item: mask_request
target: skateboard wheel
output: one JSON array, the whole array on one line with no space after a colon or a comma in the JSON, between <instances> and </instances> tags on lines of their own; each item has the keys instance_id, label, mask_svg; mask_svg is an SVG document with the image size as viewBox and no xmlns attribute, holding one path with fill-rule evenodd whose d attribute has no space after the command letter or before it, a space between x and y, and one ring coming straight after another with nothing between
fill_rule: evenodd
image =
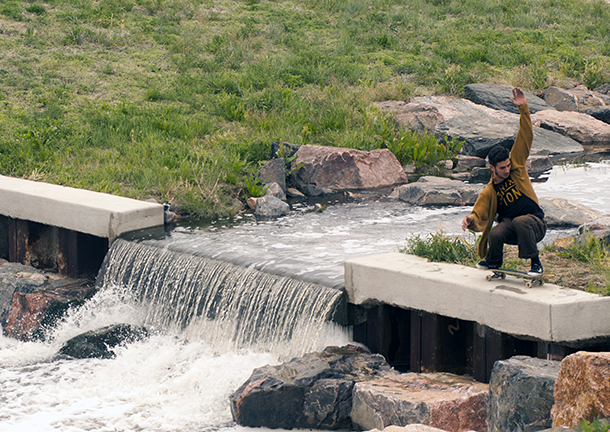
<instances>
[{"instance_id":1,"label":"skateboard wheel","mask_svg":"<svg viewBox=\"0 0 610 432\"><path fill-rule=\"evenodd\" d=\"M506 278L506 274L505 273L501 273L501 279L505 279Z\"/></svg>"},{"instance_id":2,"label":"skateboard wheel","mask_svg":"<svg viewBox=\"0 0 610 432\"><path fill-rule=\"evenodd\" d=\"M532 281L527 281L526 284L527 287L530 288L532 287Z\"/></svg>"},{"instance_id":3,"label":"skateboard wheel","mask_svg":"<svg viewBox=\"0 0 610 432\"><path fill-rule=\"evenodd\" d=\"M491 276L493 275L487 275L486 278L487 281L491 281L493 277Z\"/></svg>"}]
</instances>

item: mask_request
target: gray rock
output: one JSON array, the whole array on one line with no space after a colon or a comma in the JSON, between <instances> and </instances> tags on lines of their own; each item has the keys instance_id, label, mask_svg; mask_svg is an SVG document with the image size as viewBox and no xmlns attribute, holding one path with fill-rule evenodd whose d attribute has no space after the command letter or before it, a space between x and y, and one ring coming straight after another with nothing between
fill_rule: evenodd
<instances>
[{"instance_id":1,"label":"gray rock","mask_svg":"<svg viewBox=\"0 0 610 432\"><path fill-rule=\"evenodd\" d=\"M488 410L488 418L489 432L521 432L538 430L552 425L550 413L554 402L553 393L555 382L559 373L560 365L559 361L544 360L525 356L516 356L509 359L496 362L492 370L489 387L490 392Z\"/></svg>"},{"instance_id":2,"label":"gray rock","mask_svg":"<svg viewBox=\"0 0 610 432\"><path fill-rule=\"evenodd\" d=\"M266 218L277 218L286 215L290 210L290 206L285 202L273 196L265 196L256 199L254 213L256 217L265 219Z\"/></svg>"},{"instance_id":3,"label":"gray rock","mask_svg":"<svg viewBox=\"0 0 610 432\"><path fill-rule=\"evenodd\" d=\"M285 162L284 158L275 158L270 161L261 168L258 173L258 178L265 184L277 183L281 187L284 192L286 191L286 181Z\"/></svg>"},{"instance_id":4,"label":"gray rock","mask_svg":"<svg viewBox=\"0 0 610 432\"><path fill-rule=\"evenodd\" d=\"M145 328L134 326L127 324L115 324L98 330L86 332L67 341L60 350L60 354L79 359L86 358L113 358L115 355L112 349L122 344L131 343L138 340L144 339L148 334Z\"/></svg>"},{"instance_id":5,"label":"gray rock","mask_svg":"<svg viewBox=\"0 0 610 432\"><path fill-rule=\"evenodd\" d=\"M294 156L301 146L300 145L287 143L285 142L280 144L279 142L273 142L271 148L273 157L278 158L288 158Z\"/></svg>"},{"instance_id":6,"label":"gray rock","mask_svg":"<svg viewBox=\"0 0 610 432\"><path fill-rule=\"evenodd\" d=\"M547 226L552 228L569 227L578 227L601 216L600 212L573 201L561 198L539 198L539 203L545 214L545 219Z\"/></svg>"},{"instance_id":7,"label":"gray rock","mask_svg":"<svg viewBox=\"0 0 610 432\"><path fill-rule=\"evenodd\" d=\"M392 373L390 367L382 356L371 354L365 349L351 345L344 347L328 347L322 352L309 354L278 366L266 366L255 369L248 381L229 397L234 420L240 425L252 427L316 429L352 429L350 414L352 406L352 390L355 383L368 380L385 373Z\"/></svg>"},{"instance_id":8,"label":"gray rock","mask_svg":"<svg viewBox=\"0 0 610 432\"><path fill-rule=\"evenodd\" d=\"M461 152L462 154L481 158L485 158L492 147L499 144L511 150L518 131L518 122L507 122L496 118L460 116L441 122L436 126L435 135L439 140L447 136L464 142ZM534 126L534 137L531 153L546 151L553 157L581 155L583 151L583 146L571 138Z\"/></svg>"},{"instance_id":9,"label":"gray rock","mask_svg":"<svg viewBox=\"0 0 610 432\"><path fill-rule=\"evenodd\" d=\"M483 185L478 185L466 184L456 180L428 176L420 178L417 182L400 186L394 189L390 196L391 198L398 199L412 205L431 206L462 205L473 205L478 195L483 188Z\"/></svg>"},{"instance_id":10,"label":"gray rock","mask_svg":"<svg viewBox=\"0 0 610 432\"><path fill-rule=\"evenodd\" d=\"M470 100L475 103L499 110L503 110L514 113L519 113L518 109L511 100L512 94L512 87L501 85L476 83L474 84L469 84L464 87L464 94L465 98ZM547 109L555 109L542 99L530 93L524 93L531 113Z\"/></svg>"},{"instance_id":11,"label":"gray rock","mask_svg":"<svg viewBox=\"0 0 610 432\"><path fill-rule=\"evenodd\" d=\"M486 167L486 162L484 158L474 156L462 155L458 155L457 160L457 167L458 171L469 171L475 167Z\"/></svg>"},{"instance_id":12,"label":"gray rock","mask_svg":"<svg viewBox=\"0 0 610 432\"><path fill-rule=\"evenodd\" d=\"M584 113L589 115L605 123L606 123L610 124L610 107L606 107L606 108L587 109L583 111Z\"/></svg>"},{"instance_id":13,"label":"gray rock","mask_svg":"<svg viewBox=\"0 0 610 432\"><path fill-rule=\"evenodd\" d=\"M299 184L299 189L304 195L316 197L319 196L327 195L326 190L314 184L301 184L300 186Z\"/></svg>"},{"instance_id":14,"label":"gray rock","mask_svg":"<svg viewBox=\"0 0 610 432\"><path fill-rule=\"evenodd\" d=\"M582 241L588 234L592 235L601 240L604 244L609 245L610 243L610 214L606 214L598 217L585 223L578 228L578 241Z\"/></svg>"},{"instance_id":15,"label":"gray rock","mask_svg":"<svg viewBox=\"0 0 610 432\"><path fill-rule=\"evenodd\" d=\"M553 166L552 162L548 156L538 155L530 155L526 162L526 167L528 172L531 177L537 177L547 171L551 170Z\"/></svg>"},{"instance_id":16,"label":"gray rock","mask_svg":"<svg viewBox=\"0 0 610 432\"><path fill-rule=\"evenodd\" d=\"M470 177L468 181L473 184L478 183L482 183L486 184L491 180L492 174L491 168L487 167L474 167L471 172Z\"/></svg>"},{"instance_id":17,"label":"gray rock","mask_svg":"<svg viewBox=\"0 0 610 432\"><path fill-rule=\"evenodd\" d=\"M610 95L610 84L604 84L594 89L595 92L607 95Z\"/></svg>"},{"instance_id":18,"label":"gray rock","mask_svg":"<svg viewBox=\"0 0 610 432\"><path fill-rule=\"evenodd\" d=\"M299 198L305 197L305 194L304 194L295 188L287 188L286 193L286 194L288 197Z\"/></svg>"},{"instance_id":19,"label":"gray rock","mask_svg":"<svg viewBox=\"0 0 610 432\"><path fill-rule=\"evenodd\" d=\"M447 136L464 142L460 153L470 156L475 156L481 158L485 158L492 147L496 145L501 145L509 149L512 147L518 129L518 125L505 122L495 118L475 116L462 116L452 118L437 124L434 133L438 140L442 140Z\"/></svg>"},{"instance_id":20,"label":"gray rock","mask_svg":"<svg viewBox=\"0 0 610 432\"><path fill-rule=\"evenodd\" d=\"M286 199L286 195L284 191L278 183L275 182L267 184L267 189L265 195L268 196L273 196L283 201L287 200Z\"/></svg>"}]
</instances>

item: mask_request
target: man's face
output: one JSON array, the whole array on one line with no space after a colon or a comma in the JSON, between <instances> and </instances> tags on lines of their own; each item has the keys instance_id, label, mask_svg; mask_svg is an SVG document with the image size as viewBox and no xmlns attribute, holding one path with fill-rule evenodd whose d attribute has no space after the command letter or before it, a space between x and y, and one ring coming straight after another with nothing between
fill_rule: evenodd
<instances>
[{"instance_id":1,"label":"man's face","mask_svg":"<svg viewBox=\"0 0 610 432\"><path fill-rule=\"evenodd\" d=\"M510 173L510 167L511 165L509 157L506 160L499 162L495 165L490 165L491 171L492 169L494 183L499 183L508 178Z\"/></svg>"}]
</instances>

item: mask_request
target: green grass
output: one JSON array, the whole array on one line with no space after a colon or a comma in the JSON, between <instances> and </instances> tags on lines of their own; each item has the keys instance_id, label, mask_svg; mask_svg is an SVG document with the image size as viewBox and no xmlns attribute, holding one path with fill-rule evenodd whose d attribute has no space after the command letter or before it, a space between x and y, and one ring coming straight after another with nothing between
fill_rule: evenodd
<instances>
[{"instance_id":1,"label":"green grass","mask_svg":"<svg viewBox=\"0 0 610 432\"><path fill-rule=\"evenodd\" d=\"M139 198L169 199L178 211L212 218L234 214L242 207L247 188L257 169L270 157L271 142L310 143L363 149L391 148L404 163L433 164L438 144L398 128L393 119L372 106L375 101L435 94L460 94L465 83L489 82L518 85L529 91L541 90L550 74L559 85L573 79L592 87L610 80L610 6L602 0L410 0L314 0L273 2L261 0L103 0L32 1L0 0L0 173Z\"/></svg>"},{"instance_id":2,"label":"green grass","mask_svg":"<svg viewBox=\"0 0 610 432\"><path fill-rule=\"evenodd\" d=\"M407 244L405 248L399 250L399 252L419 256L425 258L433 262L442 262L457 263L469 266L474 266L478 261L477 249L480 236L475 236L467 241L460 235L454 237L445 235L442 231L428 234L423 240L420 235L407 238Z\"/></svg>"}]
</instances>

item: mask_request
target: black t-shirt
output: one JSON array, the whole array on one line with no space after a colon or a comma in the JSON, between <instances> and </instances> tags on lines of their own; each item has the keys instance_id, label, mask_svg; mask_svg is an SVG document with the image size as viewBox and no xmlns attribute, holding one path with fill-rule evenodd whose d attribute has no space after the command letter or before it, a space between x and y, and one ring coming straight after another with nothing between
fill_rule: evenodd
<instances>
[{"instance_id":1,"label":"black t-shirt","mask_svg":"<svg viewBox=\"0 0 610 432\"><path fill-rule=\"evenodd\" d=\"M493 185L497 195L497 207L498 219L500 222L505 218L512 218L523 215L530 214L534 215L542 219L544 218L544 213L538 204L520 191L510 176L502 182Z\"/></svg>"}]
</instances>

